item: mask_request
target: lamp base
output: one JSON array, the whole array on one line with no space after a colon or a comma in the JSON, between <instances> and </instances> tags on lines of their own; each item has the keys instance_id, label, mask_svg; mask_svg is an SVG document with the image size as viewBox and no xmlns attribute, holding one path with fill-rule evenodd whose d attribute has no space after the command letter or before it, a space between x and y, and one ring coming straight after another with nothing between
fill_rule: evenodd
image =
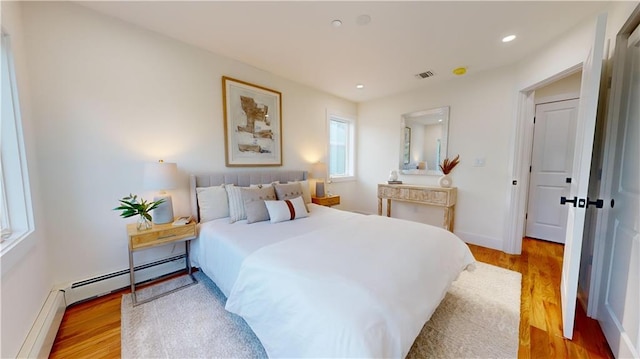
<instances>
[{"instance_id":1,"label":"lamp base","mask_svg":"<svg viewBox=\"0 0 640 359\"><path fill-rule=\"evenodd\" d=\"M153 197L155 202L161 199L166 200L162 203L155 209L154 208L152 218L154 224L164 224L168 223L173 222L174 218L172 202L172 197L168 194L164 194Z\"/></svg>"},{"instance_id":2,"label":"lamp base","mask_svg":"<svg viewBox=\"0 0 640 359\"><path fill-rule=\"evenodd\" d=\"M316 197L325 197L325 193L324 182L319 182L321 181L317 182L316 183Z\"/></svg>"}]
</instances>

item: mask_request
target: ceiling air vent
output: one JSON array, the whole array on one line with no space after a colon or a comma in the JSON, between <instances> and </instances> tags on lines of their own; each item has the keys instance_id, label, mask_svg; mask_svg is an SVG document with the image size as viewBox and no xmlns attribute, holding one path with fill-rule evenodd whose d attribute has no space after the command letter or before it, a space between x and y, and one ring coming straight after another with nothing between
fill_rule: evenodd
<instances>
[{"instance_id":1,"label":"ceiling air vent","mask_svg":"<svg viewBox=\"0 0 640 359\"><path fill-rule=\"evenodd\" d=\"M415 75L416 78L419 79L423 79L431 77L435 75L432 71L426 71Z\"/></svg>"}]
</instances>

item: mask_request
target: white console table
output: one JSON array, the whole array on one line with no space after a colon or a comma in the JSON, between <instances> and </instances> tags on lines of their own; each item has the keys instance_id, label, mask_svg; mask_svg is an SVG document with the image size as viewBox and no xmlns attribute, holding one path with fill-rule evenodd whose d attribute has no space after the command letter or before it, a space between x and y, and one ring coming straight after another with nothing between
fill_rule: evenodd
<instances>
[{"instance_id":1,"label":"white console table","mask_svg":"<svg viewBox=\"0 0 640 359\"><path fill-rule=\"evenodd\" d=\"M455 206L457 198L457 188L451 188L433 187L416 185L394 184L378 184L378 215L382 215L382 200L387 199L387 217L391 217L391 201L393 200L433 206L443 207L444 213L443 228L453 232Z\"/></svg>"}]
</instances>

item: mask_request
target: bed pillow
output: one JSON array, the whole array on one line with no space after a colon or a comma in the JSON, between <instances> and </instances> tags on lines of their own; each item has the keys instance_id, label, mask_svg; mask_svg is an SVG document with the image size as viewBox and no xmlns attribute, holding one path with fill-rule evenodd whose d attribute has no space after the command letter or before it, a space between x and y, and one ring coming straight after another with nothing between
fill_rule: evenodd
<instances>
[{"instance_id":1,"label":"bed pillow","mask_svg":"<svg viewBox=\"0 0 640 359\"><path fill-rule=\"evenodd\" d=\"M249 224L262 221L266 221L270 219L268 211L265 204L265 200L276 200L276 196L274 188L269 185L259 188L241 188L241 195L243 200L247 221Z\"/></svg>"},{"instance_id":2,"label":"bed pillow","mask_svg":"<svg viewBox=\"0 0 640 359\"><path fill-rule=\"evenodd\" d=\"M248 187L253 188L260 188L271 187L275 184L279 184L281 182L277 181L274 181L274 182L262 184L252 184Z\"/></svg>"},{"instance_id":3,"label":"bed pillow","mask_svg":"<svg viewBox=\"0 0 640 359\"><path fill-rule=\"evenodd\" d=\"M308 180L302 180L304 181L299 181L289 182L292 183L299 183L301 186L302 192L302 196L304 200L304 202L308 204L312 202L311 195L310 185Z\"/></svg>"},{"instance_id":4,"label":"bed pillow","mask_svg":"<svg viewBox=\"0 0 640 359\"><path fill-rule=\"evenodd\" d=\"M215 219L229 217L229 206L227 194L224 186L200 187L196 188L196 193L198 204L201 223L213 220Z\"/></svg>"},{"instance_id":5,"label":"bed pillow","mask_svg":"<svg viewBox=\"0 0 640 359\"><path fill-rule=\"evenodd\" d=\"M227 193L229 208L229 212L230 224L240 220L246 219L246 214L244 204L242 197L242 192L240 187L237 187L232 184L226 184L225 187Z\"/></svg>"},{"instance_id":6,"label":"bed pillow","mask_svg":"<svg viewBox=\"0 0 640 359\"><path fill-rule=\"evenodd\" d=\"M308 217L308 215L303 198L299 196L290 200L264 201L266 208L267 208L271 223L276 223Z\"/></svg>"},{"instance_id":7,"label":"bed pillow","mask_svg":"<svg viewBox=\"0 0 640 359\"><path fill-rule=\"evenodd\" d=\"M298 182L293 183L281 184L274 184L274 186L277 198L279 200L293 199L294 198L303 196L303 192L301 184Z\"/></svg>"}]
</instances>

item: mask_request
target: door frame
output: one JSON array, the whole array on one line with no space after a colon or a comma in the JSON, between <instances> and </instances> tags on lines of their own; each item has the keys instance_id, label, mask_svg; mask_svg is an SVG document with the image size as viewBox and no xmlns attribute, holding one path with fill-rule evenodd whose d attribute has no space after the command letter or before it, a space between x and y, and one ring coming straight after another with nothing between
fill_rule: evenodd
<instances>
[{"instance_id":1,"label":"door frame","mask_svg":"<svg viewBox=\"0 0 640 359\"><path fill-rule=\"evenodd\" d=\"M584 63L580 62L528 87L520 90L518 94L516 123L511 137L513 142L510 146L513 150L509 159L509 166L512 170L511 177L513 182L508 197L508 205L509 209L505 232L508 238L504 243L503 251L510 254L522 254L522 239L524 232L525 218L527 207L527 200L529 185L529 164L532 154L534 127L533 119L535 115L535 91L563 78L582 70Z\"/></svg>"}]
</instances>

